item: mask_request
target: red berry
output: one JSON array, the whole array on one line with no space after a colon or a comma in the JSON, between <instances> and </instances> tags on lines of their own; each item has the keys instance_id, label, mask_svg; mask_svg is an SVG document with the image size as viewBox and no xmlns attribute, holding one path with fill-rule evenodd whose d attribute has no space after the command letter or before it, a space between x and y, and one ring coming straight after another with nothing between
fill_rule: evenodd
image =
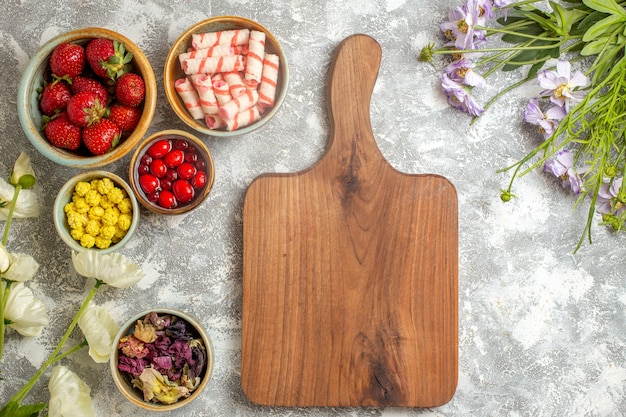
<instances>
[{"instance_id":1,"label":"red berry","mask_svg":"<svg viewBox=\"0 0 626 417\"><path fill-rule=\"evenodd\" d=\"M138 174L141 175L150 173L149 166L144 164L140 164L137 169Z\"/></svg>"},{"instance_id":2,"label":"red berry","mask_svg":"<svg viewBox=\"0 0 626 417\"><path fill-rule=\"evenodd\" d=\"M95 38L90 41L85 48L86 59L93 71L100 77L115 80L130 69L129 63L132 59L132 54L126 54L125 47L121 42L103 38Z\"/></svg>"},{"instance_id":3,"label":"red berry","mask_svg":"<svg viewBox=\"0 0 626 417\"><path fill-rule=\"evenodd\" d=\"M170 141L163 139L161 139L152 144L148 149L147 153L153 158L161 158L167 154L171 149L172 146Z\"/></svg>"},{"instance_id":4,"label":"red berry","mask_svg":"<svg viewBox=\"0 0 626 417\"><path fill-rule=\"evenodd\" d=\"M207 180L207 174L203 171L197 171L191 181L192 186L197 189L203 188L206 184Z\"/></svg>"},{"instance_id":5,"label":"red berry","mask_svg":"<svg viewBox=\"0 0 626 417\"><path fill-rule=\"evenodd\" d=\"M106 153L117 145L121 136L121 130L114 123L107 119L101 119L83 128L83 141L90 152L95 155L100 155Z\"/></svg>"},{"instance_id":6,"label":"red berry","mask_svg":"<svg viewBox=\"0 0 626 417\"><path fill-rule=\"evenodd\" d=\"M195 152L195 149L192 151L190 148L186 154L185 152L185 161L191 163L197 162L198 156Z\"/></svg>"},{"instance_id":7,"label":"red berry","mask_svg":"<svg viewBox=\"0 0 626 417\"><path fill-rule=\"evenodd\" d=\"M187 180L191 180L197 171L194 165L190 163L186 162L183 163L177 167L177 171L179 178Z\"/></svg>"},{"instance_id":8,"label":"red berry","mask_svg":"<svg viewBox=\"0 0 626 417\"><path fill-rule=\"evenodd\" d=\"M145 84L143 78L138 74L129 72L124 74L118 79L115 90L116 99L120 104L131 107L138 107L143 102L145 95Z\"/></svg>"},{"instance_id":9,"label":"red berry","mask_svg":"<svg viewBox=\"0 0 626 417\"><path fill-rule=\"evenodd\" d=\"M147 195L148 200L153 203L157 203L159 199L160 195L160 191L156 191Z\"/></svg>"},{"instance_id":10,"label":"red berry","mask_svg":"<svg viewBox=\"0 0 626 417\"><path fill-rule=\"evenodd\" d=\"M146 154L145 154L141 157L140 162L143 165L148 165L152 162L152 158L150 155Z\"/></svg>"},{"instance_id":11,"label":"red berry","mask_svg":"<svg viewBox=\"0 0 626 417\"><path fill-rule=\"evenodd\" d=\"M52 119L45 125L44 132L48 140L53 146L64 149L77 150L80 146L82 141L81 136L81 128L70 122L66 112L61 112L58 116Z\"/></svg>"},{"instance_id":12,"label":"red berry","mask_svg":"<svg viewBox=\"0 0 626 417\"><path fill-rule=\"evenodd\" d=\"M109 119L113 121L122 131L124 135L129 135L137 126L141 117L141 110L136 107L130 107L119 104L114 104L110 106Z\"/></svg>"},{"instance_id":13,"label":"red berry","mask_svg":"<svg viewBox=\"0 0 626 417\"><path fill-rule=\"evenodd\" d=\"M178 174L176 170L174 169L169 169L166 175L166 178L172 182L178 179Z\"/></svg>"},{"instance_id":14,"label":"red berry","mask_svg":"<svg viewBox=\"0 0 626 417\"><path fill-rule=\"evenodd\" d=\"M98 80L80 75L78 75L72 79L71 86L71 90L74 94L85 91L91 91L97 94L101 104L106 105L109 100L109 94L105 86L100 82Z\"/></svg>"},{"instance_id":15,"label":"red berry","mask_svg":"<svg viewBox=\"0 0 626 417\"><path fill-rule=\"evenodd\" d=\"M72 95L71 89L67 83L61 80L57 80L45 85L40 96L40 107L42 112L46 115L51 116L58 112L65 110Z\"/></svg>"},{"instance_id":16,"label":"red berry","mask_svg":"<svg viewBox=\"0 0 626 417\"><path fill-rule=\"evenodd\" d=\"M85 53L84 49L81 45L70 43L62 43L53 50L51 54L49 63L52 73L58 77L67 77L72 78L82 73L85 65Z\"/></svg>"},{"instance_id":17,"label":"red berry","mask_svg":"<svg viewBox=\"0 0 626 417\"><path fill-rule=\"evenodd\" d=\"M182 150L178 149L173 149L173 150L167 153L163 158L165 165L169 168L174 168L180 165L184 160L184 153Z\"/></svg>"},{"instance_id":18,"label":"red berry","mask_svg":"<svg viewBox=\"0 0 626 417\"><path fill-rule=\"evenodd\" d=\"M173 193L169 191L162 191L159 196L158 201L159 205L164 208L169 209L175 208L177 206L177 202L175 197Z\"/></svg>"},{"instance_id":19,"label":"red berry","mask_svg":"<svg viewBox=\"0 0 626 417\"><path fill-rule=\"evenodd\" d=\"M174 147L175 149L179 149L183 151L185 151L189 148L189 144L186 140L182 139L176 139L174 143Z\"/></svg>"},{"instance_id":20,"label":"red berry","mask_svg":"<svg viewBox=\"0 0 626 417\"><path fill-rule=\"evenodd\" d=\"M171 191L172 187L172 181L166 178L162 178L160 181L161 189L165 191Z\"/></svg>"},{"instance_id":21,"label":"red berry","mask_svg":"<svg viewBox=\"0 0 626 417\"><path fill-rule=\"evenodd\" d=\"M162 178L166 175L167 171L167 167L163 161L162 159L153 159L149 166L151 174L158 178Z\"/></svg>"},{"instance_id":22,"label":"red berry","mask_svg":"<svg viewBox=\"0 0 626 417\"><path fill-rule=\"evenodd\" d=\"M195 167L200 171L206 171L207 167L207 165L206 161L202 159L198 159L195 163Z\"/></svg>"},{"instance_id":23,"label":"red berry","mask_svg":"<svg viewBox=\"0 0 626 417\"><path fill-rule=\"evenodd\" d=\"M160 183L159 179L154 176L150 174L144 174L139 176L138 181L141 189L147 194L151 194L160 191Z\"/></svg>"},{"instance_id":24,"label":"red berry","mask_svg":"<svg viewBox=\"0 0 626 417\"><path fill-rule=\"evenodd\" d=\"M67 107L68 116L72 123L82 127L95 123L100 120L106 112L106 108L100 101L96 93L89 91L85 91L73 95L68 102Z\"/></svg>"},{"instance_id":25,"label":"red berry","mask_svg":"<svg viewBox=\"0 0 626 417\"><path fill-rule=\"evenodd\" d=\"M172 185L172 191L177 200L182 204L186 204L190 202L193 198L195 193L194 189L190 183L185 180L179 179L174 181Z\"/></svg>"}]
</instances>

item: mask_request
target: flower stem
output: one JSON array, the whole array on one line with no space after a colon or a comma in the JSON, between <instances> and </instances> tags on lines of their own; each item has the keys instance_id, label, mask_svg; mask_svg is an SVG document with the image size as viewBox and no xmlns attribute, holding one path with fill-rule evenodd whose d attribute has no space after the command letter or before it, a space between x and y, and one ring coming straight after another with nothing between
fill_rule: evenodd
<instances>
[{"instance_id":1,"label":"flower stem","mask_svg":"<svg viewBox=\"0 0 626 417\"><path fill-rule=\"evenodd\" d=\"M84 342L77 345L66 353L60 354L61 350L69 338L72 332L76 326L79 320L87 309L89 303L97 292L99 287L104 283L97 279L94 286L89 292L68 328L55 349L39 369L23 387L11 398L10 402L14 402L20 404L37 382L46 370L52 365L61 359L87 345Z\"/></svg>"},{"instance_id":2,"label":"flower stem","mask_svg":"<svg viewBox=\"0 0 626 417\"><path fill-rule=\"evenodd\" d=\"M10 290L11 282L6 280L6 288L2 291L2 287L0 283L0 362L2 361L4 344L4 339L6 330L6 326L4 316L4 312L6 304Z\"/></svg>"}]
</instances>

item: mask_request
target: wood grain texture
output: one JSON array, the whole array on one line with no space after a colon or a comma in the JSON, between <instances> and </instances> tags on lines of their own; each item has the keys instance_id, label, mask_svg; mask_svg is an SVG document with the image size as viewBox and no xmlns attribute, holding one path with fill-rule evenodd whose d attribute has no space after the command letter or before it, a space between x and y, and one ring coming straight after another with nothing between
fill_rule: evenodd
<instances>
[{"instance_id":1,"label":"wood grain texture","mask_svg":"<svg viewBox=\"0 0 626 417\"><path fill-rule=\"evenodd\" d=\"M370 125L370 101L382 54L379 44L367 35L353 35L338 45L330 72L328 96L331 131L329 146L322 159L311 168L298 173L261 175L250 184L245 197L243 225L243 314L241 387L254 403L277 406L388 406L427 407L441 405L452 399L457 383L458 353L458 211L456 189L447 179L437 175L403 174L390 166L378 149Z\"/></svg>"}]
</instances>

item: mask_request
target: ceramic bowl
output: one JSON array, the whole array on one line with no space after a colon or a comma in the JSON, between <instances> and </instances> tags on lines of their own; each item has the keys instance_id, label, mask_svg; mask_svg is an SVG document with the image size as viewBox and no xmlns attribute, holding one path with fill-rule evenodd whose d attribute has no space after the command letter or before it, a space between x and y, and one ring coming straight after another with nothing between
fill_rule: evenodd
<instances>
[{"instance_id":1,"label":"ceramic bowl","mask_svg":"<svg viewBox=\"0 0 626 417\"><path fill-rule=\"evenodd\" d=\"M28 139L38 151L51 160L61 165L84 169L100 168L119 159L131 151L138 142L144 135L151 124L155 111L157 90L155 77L151 64L139 47L126 37L113 31L103 28L84 28L71 31L57 36L45 43L31 59L27 65L19 82L17 104L20 123ZM123 43L127 51L133 53L132 66L132 71L141 75L145 83L145 98L143 103L142 114L138 124L134 131L126 137L113 149L103 155L92 155L82 147L75 151L64 150L51 145L43 134L42 125L42 114L40 110L38 98L38 89L42 88L45 78L49 76L48 64L50 55L57 46L67 42L83 44L94 38L105 38L119 41Z\"/></svg>"},{"instance_id":2,"label":"ceramic bowl","mask_svg":"<svg viewBox=\"0 0 626 417\"><path fill-rule=\"evenodd\" d=\"M190 211L201 205L208 196L212 188L215 174L214 163L210 152L206 145L197 137L185 131L172 129L157 132L143 140L133 153L129 167L129 177L131 187L138 201L149 210L156 213L170 215L182 214ZM180 198L176 181L182 180L182 191L189 190L189 184L193 184L193 196L189 202ZM161 149L162 154L153 152L152 148L164 142L170 143L168 152L173 151L169 156ZM175 206L171 207L161 204L161 199L171 200L173 194L175 198ZM189 165L194 167L193 176L189 177ZM181 142L188 143L182 148L177 144ZM178 157L171 157L174 152L178 153ZM151 184L151 188L147 188L146 183ZM203 180L196 177L204 175ZM182 151L182 163L179 151Z\"/></svg>"},{"instance_id":3,"label":"ceramic bowl","mask_svg":"<svg viewBox=\"0 0 626 417\"><path fill-rule=\"evenodd\" d=\"M201 394L211 377L214 361L214 353L211 340L199 322L182 311L168 308L158 308L141 312L133 316L121 327L114 340L114 349L109 360L111 373L115 384L124 397L139 407L151 411L170 411L187 405ZM132 381L133 377L130 373L119 369L120 357L124 355L118 347L121 339L134 333L138 321L144 321L145 316L155 312L159 317L172 316L187 323L195 341L201 341L204 348L205 364L198 376L200 380L197 386L189 396L180 398L175 402L168 404L161 403L154 399L146 400L141 389L133 387Z\"/></svg>"},{"instance_id":4,"label":"ceramic bowl","mask_svg":"<svg viewBox=\"0 0 626 417\"><path fill-rule=\"evenodd\" d=\"M81 173L73 177L64 184L58 193L53 206L53 218L55 227L60 237L73 251L92 250L97 250L103 253L109 253L119 250L129 241L136 230L140 216L140 207L129 184L124 180L115 174L100 170L95 170ZM66 210L66 204L73 202L77 183L90 183L94 180L105 179L111 180L118 189L123 191L123 195L129 197L119 204L119 192L115 191L115 196L111 195L111 200L102 198L106 191L99 189L89 195L85 195L80 203L74 202L71 210ZM121 213L130 213L130 217L126 214L122 216L117 216L119 226L116 233L122 233L119 229L127 231L122 236L118 235L114 236L109 247L98 248L98 244L106 241L113 230L109 228L105 231L101 226L112 223L116 218L109 217L110 213L103 211L108 208L119 209ZM81 245L80 241L76 239L86 232L98 238L94 246L87 248ZM72 236L72 225L77 225L79 222L82 227L82 232L79 228ZM86 225L86 216L101 223ZM103 209L90 210L90 203ZM76 194L83 195L85 189L83 184L83 191ZM108 220L102 221L105 217Z\"/></svg>"},{"instance_id":5,"label":"ceramic bowl","mask_svg":"<svg viewBox=\"0 0 626 417\"><path fill-rule=\"evenodd\" d=\"M252 132L264 125L277 113L283 102L287 92L289 80L289 66L284 52L280 44L274 35L260 24L251 20L235 16L221 16L207 19L196 24L187 29L173 44L167 57L164 70L164 86L167 99L176 115L186 124L195 130L204 134L221 137L227 137L241 135ZM230 131L223 128L209 128L204 119L197 119L192 117L185 104L175 89L175 82L185 76L179 57L181 53L187 52L192 46L192 35L210 32L218 32L236 29L256 30L265 33L265 52L277 55L279 59L279 66L274 105L264 111L259 120L251 124Z\"/></svg>"}]
</instances>

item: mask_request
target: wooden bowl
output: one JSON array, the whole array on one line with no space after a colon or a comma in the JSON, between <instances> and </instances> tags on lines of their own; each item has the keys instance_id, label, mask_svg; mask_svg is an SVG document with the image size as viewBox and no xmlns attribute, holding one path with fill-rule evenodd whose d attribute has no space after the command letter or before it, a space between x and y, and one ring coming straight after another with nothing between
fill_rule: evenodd
<instances>
[{"instance_id":1,"label":"wooden bowl","mask_svg":"<svg viewBox=\"0 0 626 417\"><path fill-rule=\"evenodd\" d=\"M197 137L187 132L179 130L171 129L157 132L145 139L137 148L133 154L129 167L129 177L130 185L139 203L151 211L159 214L174 215L186 213L200 206L210 193L214 182L215 172L213 158L207 146ZM140 178L139 167L142 162L142 158L146 155L151 145L162 139L173 141L183 139L196 148L198 157L205 163L206 182L204 187L198 188L194 197L189 203L172 208L164 208L155 202L155 198L142 189ZM158 192L164 189L161 178L158 185Z\"/></svg>"},{"instance_id":2,"label":"wooden bowl","mask_svg":"<svg viewBox=\"0 0 626 417\"><path fill-rule=\"evenodd\" d=\"M59 191L55 200L53 208L53 217L55 228L61 238L73 251L91 250L95 250L105 253L110 253L121 249L131 238L137 228L140 216L140 207L129 184L120 177L112 173L101 170L96 170L80 173L73 177L66 182ZM102 179L108 177L115 185L115 186L124 190L130 200L132 211L132 220L130 226L122 239L108 247L100 249L95 246L88 249L84 247L72 236L67 214L65 210L65 206L72 201L76 185L80 182L90 182L95 179Z\"/></svg>"},{"instance_id":3,"label":"wooden bowl","mask_svg":"<svg viewBox=\"0 0 626 417\"><path fill-rule=\"evenodd\" d=\"M89 169L102 167L121 158L130 152L144 135L152 122L156 106L157 89L155 76L150 63L139 47L127 37L105 28L90 27L75 30L59 35L49 41L32 57L23 73L19 83L17 101L18 113L21 125L28 139L38 151L51 160L61 165L83 169ZM53 50L59 45L67 42L85 44L95 38L105 38L118 41L123 43L127 51L133 53L132 70L143 77L145 85L145 96L141 117L137 126L133 132L110 151L101 155L92 155L85 151L73 151L57 148L50 144L42 132L42 114L39 107L38 90L43 87L44 79L47 75L49 58Z\"/></svg>"},{"instance_id":4,"label":"wooden bowl","mask_svg":"<svg viewBox=\"0 0 626 417\"><path fill-rule=\"evenodd\" d=\"M234 16L221 16L207 19L192 26L181 35L172 46L165 62L164 75L164 85L166 96L172 108L178 117L187 125L197 131L204 134L221 137L228 137L246 134L256 130L268 122L277 112L281 106L287 93L289 78L289 66L285 55L279 42L272 33L257 22L245 18ZM231 131L220 129L210 129L203 119L194 119L190 114L175 88L175 81L186 76L179 60L179 54L189 51L192 44L192 35L208 32L215 32L233 29L245 29L261 31L266 34L265 52L275 54L279 57L279 67L276 93L274 106L266 110L257 121L249 125Z\"/></svg>"},{"instance_id":5,"label":"wooden bowl","mask_svg":"<svg viewBox=\"0 0 626 417\"><path fill-rule=\"evenodd\" d=\"M111 354L110 361L110 369L115 384L121 393L131 402L141 408L152 411L157 411L165 412L177 409L188 404L200 395L208 383L212 373L214 361L214 352L211 340L208 335L199 322L184 312L175 309L167 308L157 308L138 313L129 319L120 329L114 340L114 349ZM120 352L118 345L121 338L133 333L137 321L142 319L152 312L156 313L160 316L168 315L184 321L191 326L195 339L201 340L205 349L206 359L205 367L200 375L200 383L188 397L182 398L175 402L170 404L166 404L155 401L145 401L142 391L132 385L131 380L131 376L125 372L120 371L118 367Z\"/></svg>"}]
</instances>

